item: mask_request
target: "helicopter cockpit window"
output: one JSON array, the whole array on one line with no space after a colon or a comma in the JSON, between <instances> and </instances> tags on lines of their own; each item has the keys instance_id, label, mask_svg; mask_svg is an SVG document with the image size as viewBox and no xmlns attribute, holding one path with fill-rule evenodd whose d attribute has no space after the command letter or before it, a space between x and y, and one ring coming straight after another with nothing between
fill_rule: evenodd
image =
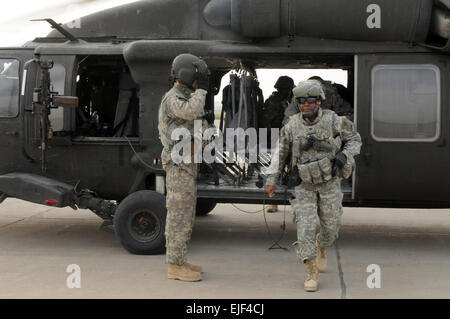
<instances>
[{"instance_id":1,"label":"helicopter cockpit window","mask_svg":"<svg viewBox=\"0 0 450 319\"><path fill-rule=\"evenodd\" d=\"M434 141L438 139L440 132L440 73L439 68L433 65L377 65L372 72L372 136L379 141Z\"/></svg>"},{"instance_id":2,"label":"helicopter cockpit window","mask_svg":"<svg viewBox=\"0 0 450 319\"><path fill-rule=\"evenodd\" d=\"M51 70L50 68L50 77L52 85L52 91L56 92L60 95L64 95L66 70L64 66L60 64L55 64ZM51 110L49 117L51 124L52 130L55 132L63 130L63 116L64 110L62 106Z\"/></svg>"},{"instance_id":3,"label":"helicopter cockpit window","mask_svg":"<svg viewBox=\"0 0 450 319\"><path fill-rule=\"evenodd\" d=\"M14 59L0 59L0 117L15 117L18 115L19 103L19 61Z\"/></svg>"},{"instance_id":4,"label":"helicopter cockpit window","mask_svg":"<svg viewBox=\"0 0 450 319\"><path fill-rule=\"evenodd\" d=\"M122 56L80 56L77 65L77 95L79 98L79 105L76 116L76 136L93 137L138 137L139 102L139 90L137 85L133 80L129 70Z\"/></svg>"}]
</instances>

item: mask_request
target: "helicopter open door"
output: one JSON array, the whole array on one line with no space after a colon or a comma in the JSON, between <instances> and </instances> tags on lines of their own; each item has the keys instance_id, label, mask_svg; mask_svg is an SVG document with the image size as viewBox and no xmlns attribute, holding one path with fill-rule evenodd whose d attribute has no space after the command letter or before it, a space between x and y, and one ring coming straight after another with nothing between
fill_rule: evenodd
<instances>
[{"instance_id":1,"label":"helicopter open door","mask_svg":"<svg viewBox=\"0 0 450 319\"><path fill-rule=\"evenodd\" d=\"M58 153L52 154L55 147L63 145L67 146L70 145L70 137L65 134L58 134L71 126L70 117L63 114L70 114L78 105L78 100L76 97L66 96L64 94L70 95L70 83L67 77L68 70L67 65L73 65L74 57L68 56L46 56L38 55L24 64L24 85L22 91L21 109L23 110L21 117L22 135L23 135L22 146L22 154L30 163L34 164L31 171L36 172L39 166L41 172L46 171L47 167L46 158L49 155L52 159L51 169L55 169L55 165L67 165L67 160L57 160Z\"/></svg>"},{"instance_id":2,"label":"helicopter open door","mask_svg":"<svg viewBox=\"0 0 450 319\"><path fill-rule=\"evenodd\" d=\"M377 55L356 55L355 67L357 71L355 94L357 129L363 139L361 155L357 157L357 166L353 197L358 201L372 202L383 205L409 207L419 207L423 205L444 206L449 201L448 192L450 185L450 172L447 161L442 159L449 157L450 149L447 145L449 134L447 129L449 96L446 89L449 85L448 63L450 62L447 56L424 54L389 54Z\"/></svg>"},{"instance_id":3,"label":"helicopter open door","mask_svg":"<svg viewBox=\"0 0 450 319\"><path fill-rule=\"evenodd\" d=\"M4 49L0 50L0 139L0 152L2 155L2 160L0 163L0 175L14 170L18 162L22 159L20 148L22 135L20 118L22 114L20 108L21 90L23 87L23 78L24 80L23 70L25 62L32 58L33 54L33 50L20 48L22 49Z\"/></svg>"}]
</instances>

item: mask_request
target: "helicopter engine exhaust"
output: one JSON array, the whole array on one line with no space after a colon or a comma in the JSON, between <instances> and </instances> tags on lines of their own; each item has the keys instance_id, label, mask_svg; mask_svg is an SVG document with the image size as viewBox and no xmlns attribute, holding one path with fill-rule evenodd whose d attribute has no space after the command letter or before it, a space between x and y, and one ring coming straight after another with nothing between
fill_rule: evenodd
<instances>
[{"instance_id":1,"label":"helicopter engine exhaust","mask_svg":"<svg viewBox=\"0 0 450 319\"><path fill-rule=\"evenodd\" d=\"M359 41L389 41L424 42L429 34L433 13L433 0L409 0L406 5L404 0L352 0L344 1L328 0L305 1L301 0L211 0L204 8L203 15L207 23L214 27L230 29L248 38L272 38L284 36L296 36Z\"/></svg>"}]
</instances>

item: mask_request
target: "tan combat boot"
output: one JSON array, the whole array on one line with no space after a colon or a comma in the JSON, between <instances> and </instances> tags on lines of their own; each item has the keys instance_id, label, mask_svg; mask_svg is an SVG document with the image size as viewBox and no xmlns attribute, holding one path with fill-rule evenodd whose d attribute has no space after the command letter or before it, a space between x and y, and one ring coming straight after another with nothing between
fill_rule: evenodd
<instances>
[{"instance_id":1,"label":"tan combat boot","mask_svg":"<svg viewBox=\"0 0 450 319\"><path fill-rule=\"evenodd\" d=\"M315 257L314 259L305 261L306 269L306 279L304 283L304 290L309 292L313 292L317 290L318 286L318 271Z\"/></svg>"},{"instance_id":2,"label":"tan combat boot","mask_svg":"<svg viewBox=\"0 0 450 319\"><path fill-rule=\"evenodd\" d=\"M187 263L189 262L185 262L184 265L185 265L191 270L199 273L203 273L204 272L202 267L198 265Z\"/></svg>"},{"instance_id":3,"label":"tan combat boot","mask_svg":"<svg viewBox=\"0 0 450 319\"><path fill-rule=\"evenodd\" d=\"M277 212L278 210L278 206L276 205L269 205L266 211L269 212Z\"/></svg>"},{"instance_id":4,"label":"tan combat boot","mask_svg":"<svg viewBox=\"0 0 450 319\"><path fill-rule=\"evenodd\" d=\"M318 254L316 259L317 265L319 272L323 272L326 270L327 264L326 248L318 246Z\"/></svg>"},{"instance_id":5,"label":"tan combat boot","mask_svg":"<svg viewBox=\"0 0 450 319\"><path fill-rule=\"evenodd\" d=\"M171 279L175 279L190 282L203 280L201 274L190 269L186 264L180 265L169 263L168 266L168 278Z\"/></svg>"}]
</instances>

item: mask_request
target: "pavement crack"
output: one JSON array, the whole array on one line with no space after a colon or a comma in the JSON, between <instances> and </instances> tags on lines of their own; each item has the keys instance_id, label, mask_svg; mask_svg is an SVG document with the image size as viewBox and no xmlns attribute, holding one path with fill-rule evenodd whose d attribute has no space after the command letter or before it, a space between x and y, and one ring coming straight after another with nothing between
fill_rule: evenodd
<instances>
[{"instance_id":1,"label":"pavement crack","mask_svg":"<svg viewBox=\"0 0 450 319\"><path fill-rule=\"evenodd\" d=\"M21 218L23 219L17 220L15 221L5 225L0 226L0 229L5 228L9 226L17 223L22 221L26 219L27 218Z\"/></svg>"},{"instance_id":2,"label":"pavement crack","mask_svg":"<svg viewBox=\"0 0 450 319\"><path fill-rule=\"evenodd\" d=\"M338 270L340 282L341 292L341 299L345 299L347 298L346 293L346 285L344 280L344 276L342 268L340 252L338 242L336 239L335 245L337 260Z\"/></svg>"},{"instance_id":3,"label":"pavement crack","mask_svg":"<svg viewBox=\"0 0 450 319\"><path fill-rule=\"evenodd\" d=\"M43 211L37 213L30 216L26 217L23 218L10 223L0 226L0 229L2 229L12 225L23 221L34 217L40 214L50 211L53 208L50 208Z\"/></svg>"}]
</instances>

